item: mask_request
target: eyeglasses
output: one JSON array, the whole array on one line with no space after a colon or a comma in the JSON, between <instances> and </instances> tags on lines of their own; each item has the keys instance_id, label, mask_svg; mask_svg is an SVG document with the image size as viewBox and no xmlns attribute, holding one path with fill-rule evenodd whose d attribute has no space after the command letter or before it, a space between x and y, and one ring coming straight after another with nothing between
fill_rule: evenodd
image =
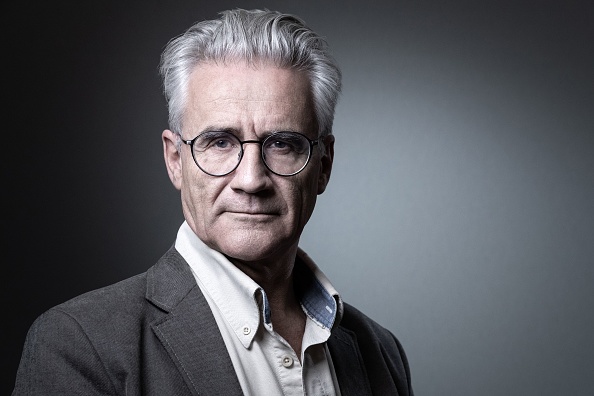
<instances>
[{"instance_id":1,"label":"eyeglasses","mask_svg":"<svg viewBox=\"0 0 594 396\"><path fill-rule=\"evenodd\" d=\"M224 131L207 131L190 140L181 139L183 143L190 146L194 161L201 170L210 176L224 176L234 171L239 165L243 157L244 151L243 144L252 143L261 145L261 156L264 164L272 173L282 176L290 176L298 174L307 166L314 146L318 144L319 140L311 140L298 132L276 132L268 136L263 140L248 140L242 141L230 132Z\"/></svg>"}]
</instances>

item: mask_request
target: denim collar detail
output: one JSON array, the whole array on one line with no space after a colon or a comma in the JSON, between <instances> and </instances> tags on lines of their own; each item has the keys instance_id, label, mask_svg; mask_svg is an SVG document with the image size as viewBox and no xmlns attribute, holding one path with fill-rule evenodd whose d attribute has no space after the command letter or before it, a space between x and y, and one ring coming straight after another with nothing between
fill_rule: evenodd
<instances>
[{"instance_id":1,"label":"denim collar detail","mask_svg":"<svg viewBox=\"0 0 594 396\"><path fill-rule=\"evenodd\" d=\"M323 327L331 329L335 322L337 314L337 302L334 296L329 293L328 291L316 277L313 271L298 259L295 266L294 273L295 289L299 300L306 314L314 321Z\"/></svg>"}]
</instances>

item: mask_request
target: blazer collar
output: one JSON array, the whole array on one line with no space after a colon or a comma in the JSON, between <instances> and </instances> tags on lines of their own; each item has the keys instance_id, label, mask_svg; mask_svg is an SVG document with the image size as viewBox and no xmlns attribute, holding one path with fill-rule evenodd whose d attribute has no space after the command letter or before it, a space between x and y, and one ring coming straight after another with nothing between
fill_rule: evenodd
<instances>
[{"instance_id":1,"label":"blazer collar","mask_svg":"<svg viewBox=\"0 0 594 396\"><path fill-rule=\"evenodd\" d=\"M209 306L196 283L188 265L173 247L147 272L147 282L146 299L166 313L150 324L155 334L161 342L185 380L193 395L210 394L242 395L241 388L225 345Z\"/></svg>"},{"instance_id":2,"label":"blazer collar","mask_svg":"<svg viewBox=\"0 0 594 396\"><path fill-rule=\"evenodd\" d=\"M147 273L147 282L146 299L164 311L169 312L177 306L184 298L196 285L194 278L188 265L175 249L171 247L154 266L149 269Z\"/></svg>"}]
</instances>

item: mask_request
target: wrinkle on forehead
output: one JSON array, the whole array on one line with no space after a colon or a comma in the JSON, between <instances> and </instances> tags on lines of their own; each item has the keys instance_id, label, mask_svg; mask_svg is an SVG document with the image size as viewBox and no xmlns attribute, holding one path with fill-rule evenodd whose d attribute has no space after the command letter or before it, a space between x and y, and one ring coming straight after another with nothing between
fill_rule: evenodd
<instances>
[{"instance_id":1,"label":"wrinkle on forehead","mask_svg":"<svg viewBox=\"0 0 594 396\"><path fill-rule=\"evenodd\" d=\"M190 77L188 104L185 121L201 130L203 122L229 128L259 129L257 126L274 130L284 129L304 131L313 127L314 120L313 103L308 77L305 73L291 69L281 69L273 66L249 67L240 63L231 65L202 64L196 67Z\"/></svg>"}]
</instances>

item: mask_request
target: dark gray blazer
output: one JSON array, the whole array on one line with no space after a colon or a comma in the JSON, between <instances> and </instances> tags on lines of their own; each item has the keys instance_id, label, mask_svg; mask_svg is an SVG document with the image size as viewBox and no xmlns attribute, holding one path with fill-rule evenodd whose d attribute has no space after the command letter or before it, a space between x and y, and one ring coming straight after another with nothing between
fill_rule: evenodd
<instances>
[{"instance_id":1,"label":"dark gray blazer","mask_svg":"<svg viewBox=\"0 0 594 396\"><path fill-rule=\"evenodd\" d=\"M167 396L200 395L241 395L242 391L213 315L191 272L190 267L173 247L147 272L112 285L84 294L47 311L34 322L27 336L13 395L144 395ZM397 339L388 331L346 303L344 316L339 326L335 328L328 344L342 394L346 396L381 395L412 395L409 367L403 350Z\"/></svg>"}]
</instances>

